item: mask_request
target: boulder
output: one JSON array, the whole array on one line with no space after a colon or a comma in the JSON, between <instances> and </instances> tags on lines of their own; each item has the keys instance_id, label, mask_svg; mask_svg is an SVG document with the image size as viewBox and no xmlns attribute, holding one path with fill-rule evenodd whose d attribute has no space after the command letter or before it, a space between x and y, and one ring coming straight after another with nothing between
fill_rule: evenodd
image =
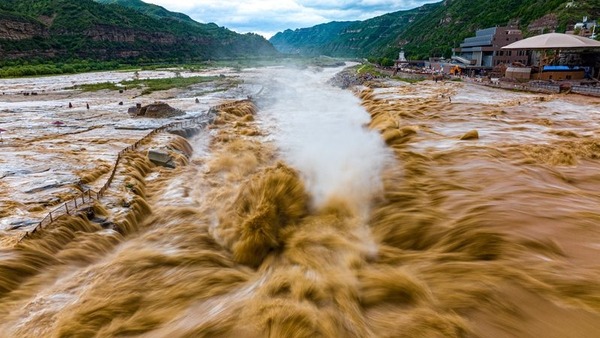
<instances>
[{"instance_id":1,"label":"boulder","mask_svg":"<svg viewBox=\"0 0 600 338\"><path fill-rule=\"evenodd\" d=\"M179 109L174 108L163 102L156 102L145 106L137 105L128 109L128 113L132 116L137 117L160 118L167 118L184 115L186 113Z\"/></svg>"},{"instance_id":2,"label":"boulder","mask_svg":"<svg viewBox=\"0 0 600 338\"><path fill-rule=\"evenodd\" d=\"M461 136L460 140L474 140L479 139L479 135L477 130L472 130L462 135L464 136Z\"/></svg>"},{"instance_id":3,"label":"boulder","mask_svg":"<svg viewBox=\"0 0 600 338\"><path fill-rule=\"evenodd\" d=\"M174 160L170 154L165 150L157 149L150 149L148 152L148 159L155 164L161 166L171 168L175 168L176 166Z\"/></svg>"}]
</instances>

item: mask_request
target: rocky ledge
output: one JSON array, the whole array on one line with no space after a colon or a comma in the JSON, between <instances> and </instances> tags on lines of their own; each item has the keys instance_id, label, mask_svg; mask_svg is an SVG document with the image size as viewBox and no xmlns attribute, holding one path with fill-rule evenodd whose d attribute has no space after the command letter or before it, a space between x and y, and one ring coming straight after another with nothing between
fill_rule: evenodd
<instances>
[{"instance_id":1,"label":"rocky ledge","mask_svg":"<svg viewBox=\"0 0 600 338\"><path fill-rule=\"evenodd\" d=\"M167 118L184 115L186 113L179 109L174 108L163 102L156 102L142 107L140 103L135 107L129 108L128 112L131 116L136 117L161 118Z\"/></svg>"}]
</instances>

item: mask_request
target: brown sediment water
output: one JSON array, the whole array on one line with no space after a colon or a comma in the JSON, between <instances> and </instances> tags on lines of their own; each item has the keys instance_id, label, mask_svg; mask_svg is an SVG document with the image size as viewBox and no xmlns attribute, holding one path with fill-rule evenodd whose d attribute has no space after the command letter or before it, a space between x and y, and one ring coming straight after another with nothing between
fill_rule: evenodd
<instances>
[{"instance_id":1,"label":"brown sediment water","mask_svg":"<svg viewBox=\"0 0 600 338\"><path fill-rule=\"evenodd\" d=\"M599 266L593 257L598 253L598 175L594 173L599 163L597 99L568 96L549 97L505 92L458 84L435 85L423 82L392 98L389 93L366 90L360 94L372 117L371 127L378 129L394 152L403 170L397 176L385 176L387 200L374 210L371 225L376 238L394 253L388 260L415 271L415 275L432 292L437 315L456 314L472 335L491 337L564 337L568 336L593 337L600 329L600 284L598 280ZM479 137L461 141L470 130L478 131ZM561 105L577 110L561 111ZM422 96L401 99L418 93ZM452 103L444 98L453 96Z\"/></svg>"},{"instance_id":2,"label":"brown sediment water","mask_svg":"<svg viewBox=\"0 0 600 338\"><path fill-rule=\"evenodd\" d=\"M362 88L355 96L323 85L331 69L321 73L301 72L309 81L287 83L284 70L267 76L277 83L271 93L282 101L259 108L247 102L221 110L214 126L194 140L165 139L182 154L175 169L156 167L141 153L128 154L103 207L97 206L96 214L112 226L82 217L67 217L0 254L0 337L115 337L119 336L176 337L595 337L600 330L600 266L595 260L600 249L599 176L598 99L507 92L459 83L428 81L413 85L382 83L378 89ZM104 175L102 166L88 178ZM474 130L478 137L463 137ZM189 157L190 144L196 152Z\"/></svg>"}]
</instances>

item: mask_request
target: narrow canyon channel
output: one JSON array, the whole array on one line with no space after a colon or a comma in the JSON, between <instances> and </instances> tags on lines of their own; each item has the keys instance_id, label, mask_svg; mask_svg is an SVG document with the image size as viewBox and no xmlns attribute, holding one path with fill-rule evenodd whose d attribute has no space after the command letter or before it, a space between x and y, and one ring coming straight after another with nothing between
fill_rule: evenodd
<instances>
[{"instance_id":1,"label":"narrow canyon channel","mask_svg":"<svg viewBox=\"0 0 600 338\"><path fill-rule=\"evenodd\" d=\"M588 337L599 337L600 320L600 99L574 95L550 95L506 91L458 81L423 81L412 84L379 78L348 90L333 86L343 67L220 69L204 72L217 80L188 88L144 94L134 90L85 92L66 88L78 83L120 81L140 74L113 72L23 80L0 80L5 92L0 98L2 138L0 150L0 337ZM82 191L99 191L112 172L115 178L103 195L85 205L83 213L62 216L34 232L39 219ZM186 113L176 118L133 118L126 113L129 106L161 100ZM138 141L158 126L192 119L213 121L178 133L158 132ZM171 156L173 166L161 166L149 160L148 152L157 149ZM142 73L141 77L175 76L173 71ZM113 172L118 152L135 143L136 147L122 154Z\"/></svg>"}]
</instances>

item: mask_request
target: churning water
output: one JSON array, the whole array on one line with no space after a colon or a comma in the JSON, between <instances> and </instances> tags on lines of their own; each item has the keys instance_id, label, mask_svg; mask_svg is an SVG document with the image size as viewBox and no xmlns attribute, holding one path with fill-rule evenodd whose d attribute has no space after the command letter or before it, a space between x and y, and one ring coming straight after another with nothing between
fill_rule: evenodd
<instances>
[{"instance_id":1,"label":"churning water","mask_svg":"<svg viewBox=\"0 0 600 338\"><path fill-rule=\"evenodd\" d=\"M600 145L598 138L600 117L588 114L584 124L572 110L562 113L559 99L499 91L489 103L477 92L481 89L457 83L426 83L385 89L385 96L367 88L356 96L325 84L335 70L257 70L252 79L265 81L265 89L258 108L247 102L223 109L208 133L190 142L199 151L174 170L153 167L142 154L129 154L118 176L123 190L114 194L128 199L95 210L112 228L77 217L67 218L0 254L0 332L7 337L110 337L121 336L174 337L536 337L593 337L600 329L600 267L593 259L600 249L598 202ZM189 145L182 139L168 138L170 147L185 153ZM461 135L472 129L479 130L479 140L460 141ZM586 107L594 110L598 102L591 100Z\"/></svg>"},{"instance_id":2,"label":"churning water","mask_svg":"<svg viewBox=\"0 0 600 338\"><path fill-rule=\"evenodd\" d=\"M278 148L282 151L283 159L300 173L311 194L316 207L321 206L329 200L337 198L346 200L355 207L363 206L368 207L373 194L381 190L381 173L390 154L378 132L366 128L370 120L370 116L360 104L360 100L350 92L333 87L326 82L339 70L335 68L316 71L302 71L290 69L272 69L271 82L267 87L266 92L272 102L261 109L261 119L276 141Z\"/></svg>"}]
</instances>

